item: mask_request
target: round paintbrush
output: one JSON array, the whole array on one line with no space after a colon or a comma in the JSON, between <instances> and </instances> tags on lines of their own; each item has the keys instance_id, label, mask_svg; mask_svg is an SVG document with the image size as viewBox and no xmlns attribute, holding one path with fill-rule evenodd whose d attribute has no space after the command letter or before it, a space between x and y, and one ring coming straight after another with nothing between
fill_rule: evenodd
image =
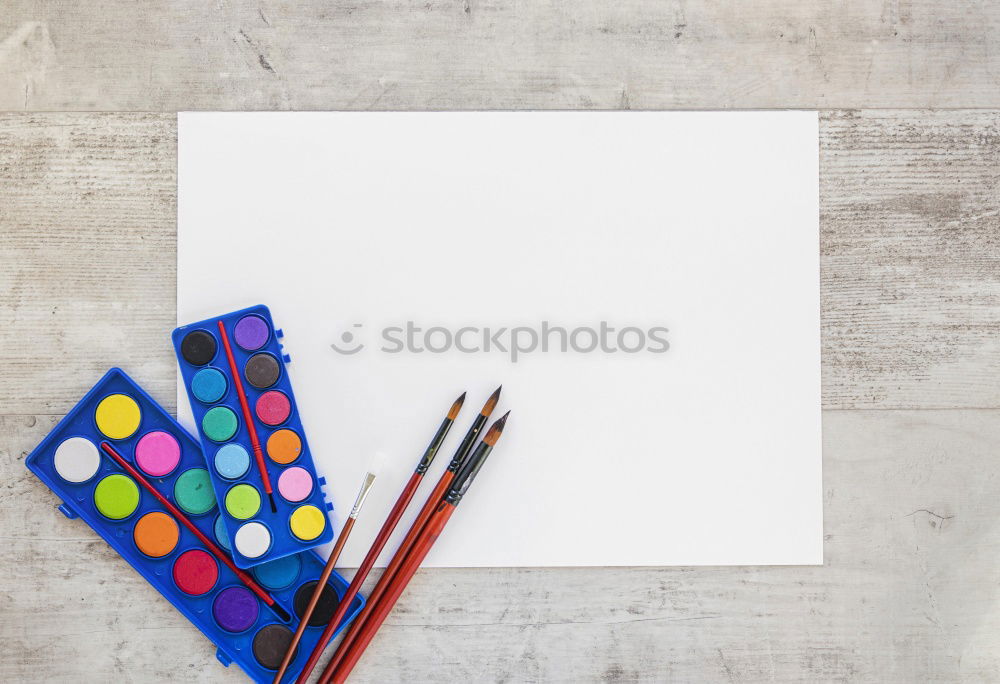
<instances>
[{"instance_id":1,"label":"round paintbrush","mask_svg":"<svg viewBox=\"0 0 1000 684\"><path fill-rule=\"evenodd\" d=\"M465 399L464 392L453 404L438 429L378 533L373 543L354 576L337 609L314 648L296 681L299 684L305 683L350 605L403 514L455 420Z\"/></svg>"},{"instance_id":2,"label":"round paintbrush","mask_svg":"<svg viewBox=\"0 0 1000 684\"><path fill-rule=\"evenodd\" d=\"M273 680L273 684L278 684L285 673L294 655L298 645L308 625L309 620L335 567L341 553L349 537L357 517L377 476L372 472L367 472L352 509L339 535L310 600L300 619L299 625L289 645L286 653Z\"/></svg>"},{"instance_id":3,"label":"round paintbrush","mask_svg":"<svg viewBox=\"0 0 1000 684\"><path fill-rule=\"evenodd\" d=\"M335 667L374 610L402 564L417 538L450 486L458 471L472 450L476 440L499 401L502 385L494 391L475 418L444 472L437 483L378 582L369 595L365 606L346 631L334 654L328 669Z\"/></svg>"},{"instance_id":4,"label":"round paintbrush","mask_svg":"<svg viewBox=\"0 0 1000 684\"><path fill-rule=\"evenodd\" d=\"M319 684L327 684L332 681L339 684L346 679L426 556L463 498L501 435L510 411L493 424L468 461L459 472L444 498L440 503L413 545L411 550L376 608L336 667L328 665L320 677Z\"/></svg>"},{"instance_id":5,"label":"round paintbrush","mask_svg":"<svg viewBox=\"0 0 1000 684\"><path fill-rule=\"evenodd\" d=\"M258 468L264 490L268 496L272 513L276 513L277 509L269 476L258 437L253 417L250 411L248 402L223 321L219 319L217 323L224 350L231 372L237 396L249 435L252 449Z\"/></svg>"}]
</instances>

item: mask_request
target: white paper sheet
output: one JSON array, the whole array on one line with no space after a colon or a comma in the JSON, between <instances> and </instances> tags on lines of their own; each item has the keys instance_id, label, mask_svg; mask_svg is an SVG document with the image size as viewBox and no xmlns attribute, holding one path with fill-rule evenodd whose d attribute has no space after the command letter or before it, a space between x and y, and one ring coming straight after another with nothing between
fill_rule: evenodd
<instances>
[{"instance_id":1,"label":"white paper sheet","mask_svg":"<svg viewBox=\"0 0 1000 684\"><path fill-rule=\"evenodd\" d=\"M383 450L389 457L341 560L344 567L356 567L451 401L465 389L469 400L415 501L421 504L483 401L498 384L505 386L499 411L513 410L504 437L426 562L432 566L514 566L810 564L822 563L817 116L811 112L627 113L187 113L179 115L178 320L183 323L258 303L269 304L293 362L288 366L315 461L328 480L339 530L374 451ZM642 351L556 351L562 333L550 333L550 348L510 356L509 330L519 326L539 333L543 322L567 329L613 327L605 346L616 349L621 328L640 328L647 339ZM382 332L411 321L422 329L488 328L508 350L424 352L389 352ZM414 504L379 561L383 566L419 507ZM355 355L334 352L346 331L365 347ZM460 342L467 349L483 345L482 333L465 331ZM646 351L662 326L669 351ZM420 342L444 348L447 334L439 329ZM624 333L623 347L640 346L635 330ZM177 405L190 423L186 397L180 387ZM579 349L590 346L590 332L575 337Z\"/></svg>"}]
</instances>

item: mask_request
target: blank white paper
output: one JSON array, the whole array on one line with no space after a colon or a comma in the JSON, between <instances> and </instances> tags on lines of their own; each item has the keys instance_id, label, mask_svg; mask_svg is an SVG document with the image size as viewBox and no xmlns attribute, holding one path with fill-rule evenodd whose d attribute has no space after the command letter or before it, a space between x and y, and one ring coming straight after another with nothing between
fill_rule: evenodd
<instances>
[{"instance_id":1,"label":"blank white paper","mask_svg":"<svg viewBox=\"0 0 1000 684\"><path fill-rule=\"evenodd\" d=\"M484 400L502 382L503 398L494 418L512 409L505 434L425 563L431 566L616 566L822 563L822 540L817 115L813 112L623 113L183 113L178 118L178 323L185 323L262 302L270 307L292 361L288 366L311 451L336 508L331 519L339 531L375 451L387 458L340 563L355 568L453 399L466 389L469 400L411 507L379 561L384 566ZM561 334L514 359L504 341L514 327L540 331L544 321L551 328L665 329L666 351L647 351L635 330L592 352L560 350ZM392 351L409 321L436 351ZM505 330L487 352L481 333L465 331L458 349L452 337L463 328ZM190 426L187 398L180 386L178 409ZM586 330L575 338L584 351L591 341ZM517 333L527 348L531 333Z\"/></svg>"}]
</instances>

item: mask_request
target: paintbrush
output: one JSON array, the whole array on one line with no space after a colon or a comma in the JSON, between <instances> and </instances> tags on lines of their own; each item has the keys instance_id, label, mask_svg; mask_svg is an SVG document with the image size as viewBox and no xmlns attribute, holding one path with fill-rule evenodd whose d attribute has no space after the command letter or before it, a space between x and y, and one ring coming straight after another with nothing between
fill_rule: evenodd
<instances>
[{"instance_id":1,"label":"paintbrush","mask_svg":"<svg viewBox=\"0 0 1000 684\"><path fill-rule=\"evenodd\" d=\"M260 473L263 487L269 499L272 512L276 514L277 510L272 488L254 422L227 334L222 319L217 322L224 349L232 375L237 395L249 434L253 453Z\"/></svg>"},{"instance_id":2,"label":"paintbrush","mask_svg":"<svg viewBox=\"0 0 1000 684\"><path fill-rule=\"evenodd\" d=\"M466 396L464 392L453 404L438 429L378 533L372 545L354 576L351 583L340 602L336 612L329 622L297 679L297 684L304 684L331 638L339 623L346 613L351 602L359 590L418 487L455 420Z\"/></svg>"},{"instance_id":3,"label":"paintbrush","mask_svg":"<svg viewBox=\"0 0 1000 684\"><path fill-rule=\"evenodd\" d=\"M449 488L456 474L471 451L482 429L498 403L502 386L494 391L476 417L440 478L378 582L369 595L365 607L352 623L344 635L327 669L335 667L378 604L384 592L401 566L417 537Z\"/></svg>"},{"instance_id":4,"label":"paintbrush","mask_svg":"<svg viewBox=\"0 0 1000 684\"><path fill-rule=\"evenodd\" d=\"M492 425L468 461L459 472L449 489L413 545L411 550L379 603L351 645L342 656L337 667L328 665L320 677L319 684L327 684L332 681L339 684L346 679L430 550L471 485L499 438L509 415L509 411Z\"/></svg>"},{"instance_id":5,"label":"paintbrush","mask_svg":"<svg viewBox=\"0 0 1000 684\"><path fill-rule=\"evenodd\" d=\"M278 684L285 673L296 651L298 645L308 625L309 620L322 594L323 589L333 571L341 553L348 539L357 517L374 482L376 475L368 471L359 491L352 509L338 537L334 547L319 579L308 605L300 618L299 625L289 645L286 653L273 680L273 684Z\"/></svg>"},{"instance_id":6,"label":"paintbrush","mask_svg":"<svg viewBox=\"0 0 1000 684\"><path fill-rule=\"evenodd\" d=\"M217 546L202 532L197 528L183 512L162 494L135 468L124 459L108 442L104 441L100 445L102 449L107 454L146 489L176 518L195 535L207 549L236 574L239 579L285 621L290 620L290 616L275 600L244 571L235 566L230 557Z\"/></svg>"}]
</instances>

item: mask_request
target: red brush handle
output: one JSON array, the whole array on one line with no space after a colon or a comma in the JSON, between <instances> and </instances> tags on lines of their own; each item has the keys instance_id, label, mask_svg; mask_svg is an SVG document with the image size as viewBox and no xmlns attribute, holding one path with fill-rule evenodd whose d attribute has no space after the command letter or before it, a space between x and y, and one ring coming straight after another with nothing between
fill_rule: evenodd
<instances>
[{"instance_id":1,"label":"red brush handle","mask_svg":"<svg viewBox=\"0 0 1000 684\"><path fill-rule=\"evenodd\" d=\"M367 576L414 494L423 477L421 473L414 472L411 476L381 528L366 556L355 574L334 615L325 629L296 681L297 684L304 684L310 675L326 646Z\"/></svg>"},{"instance_id":2,"label":"red brush handle","mask_svg":"<svg viewBox=\"0 0 1000 684\"><path fill-rule=\"evenodd\" d=\"M265 491L268 495L272 495L272 488L261 448L256 431L253 419L231 348L229 340L223 323L220 319L217 323L225 352L237 392L243 415L250 437L252 447Z\"/></svg>"},{"instance_id":3,"label":"red brush handle","mask_svg":"<svg viewBox=\"0 0 1000 684\"><path fill-rule=\"evenodd\" d=\"M275 605L274 599L248 575L233 564L227 555L220 549L185 516L178 508L156 489L107 442L101 442L101 448L146 489L173 515L186 527L221 561L238 576L240 580L269 606Z\"/></svg>"},{"instance_id":4,"label":"red brush handle","mask_svg":"<svg viewBox=\"0 0 1000 684\"><path fill-rule=\"evenodd\" d=\"M345 681L425 558L440 535L455 509L453 505L442 501L419 537L378 606L361 630L351 647L336 669L328 667L320 678L319 684L327 684L331 681L340 684Z\"/></svg>"},{"instance_id":5,"label":"red brush handle","mask_svg":"<svg viewBox=\"0 0 1000 684\"><path fill-rule=\"evenodd\" d=\"M355 619L339 644L324 673L333 671L339 663L349 647L363 627L366 621L375 609L384 593L397 573L427 522L435 511L454 478L455 472L446 470L441 477L410 528L402 543L395 553L389 565L368 597L365 607Z\"/></svg>"}]
</instances>

